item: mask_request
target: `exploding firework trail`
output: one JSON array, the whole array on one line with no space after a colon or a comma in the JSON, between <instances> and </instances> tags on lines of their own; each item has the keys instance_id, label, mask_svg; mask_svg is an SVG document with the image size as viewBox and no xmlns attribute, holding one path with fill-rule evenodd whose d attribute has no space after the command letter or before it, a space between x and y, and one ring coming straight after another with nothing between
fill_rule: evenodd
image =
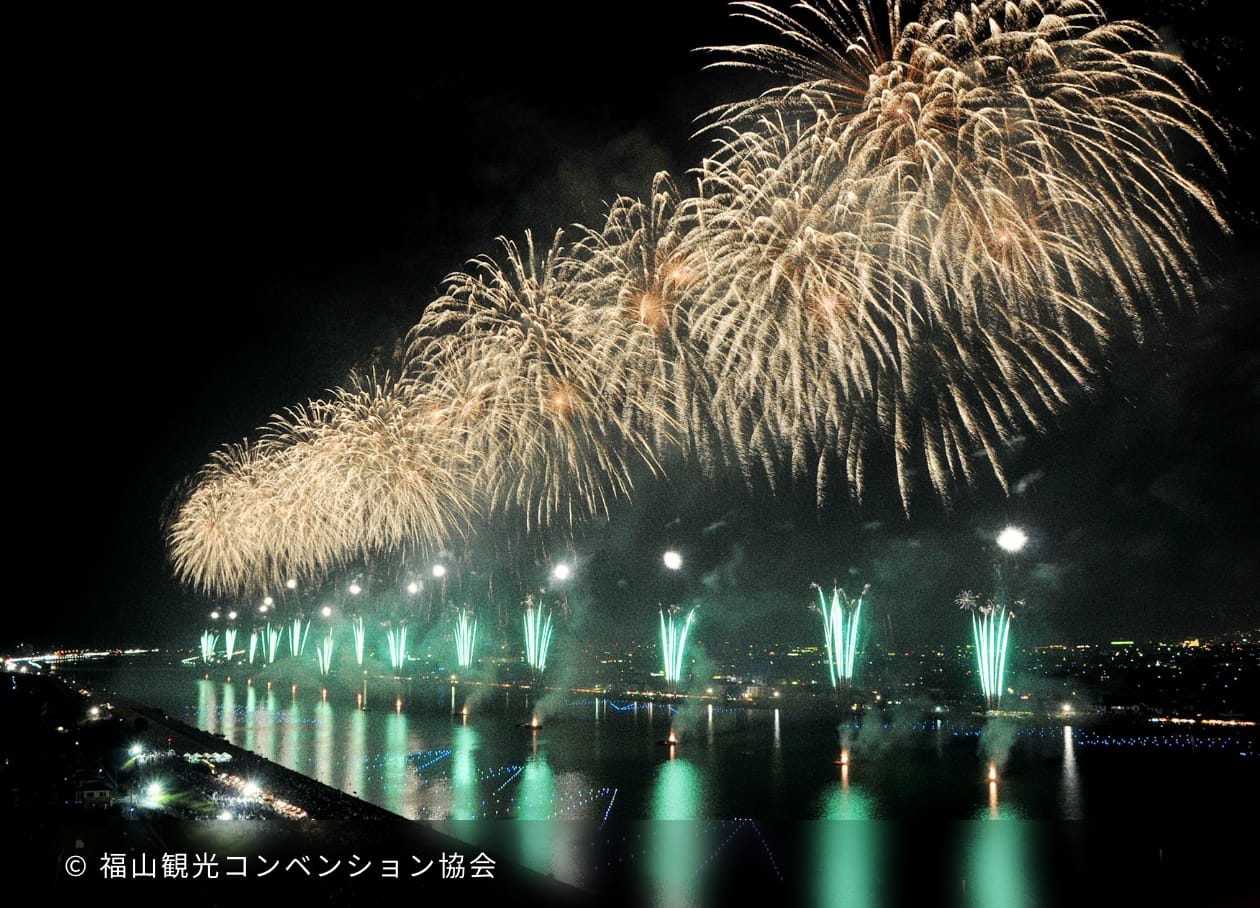
<instances>
[{"instance_id":1,"label":"exploding firework trail","mask_svg":"<svg viewBox=\"0 0 1260 908\"><path fill-rule=\"evenodd\" d=\"M448 279L407 338L402 377L353 376L347 388L274 419L257 441L227 446L197 475L165 531L176 575L205 592L232 593L271 584L297 570L325 573L366 554L438 547L487 517L511 515L533 530L603 514L677 449L709 466L734 461L748 478L812 480L820 505L837 482L861 498L873 452L888 450L906 510L919 471L942 501L987 473L1006 489L1005 464L1013 438L1048 430L1059 414L1097 382L1116 338L1142 335L1171 309L1196 302L1199 268L1192 238L1201 227L1227 232L1209 183L1220 176L1221 129L1195 98L1202 82L1145 24L1109 20L1092 0L924 5L918 18L871 0L818 0L781 11L762 3L736 3L737 15L771 31L769 42L708 49L724 56L713 65L767 72L779 87L709 112L715 151L696 169L695 197L683 198L663 175L646 202L619 198L600 230L581 229L570 246L559 232L547 249L502 239L500 258L482 257Z\"/></svg>"},{"instance_id":2,"label":"exploding firework trail","mask_svg":"<svg viewBox=\"0 0 1260 908\"><path fill-rule=\"evenodd\" d=\"M324 640L317 647L317 655L318 663L321 674L326 676L330 673L334 641L333 632L331 628L327 630Z\"/></svg>"},{"instance_id":3,"label":"exploding firework trail","mask_svg":"<svg viewBox=\"0 0 1260 908\"><path fill-rule=\"evenodd\" d=\"M213 659L219 636L210 630L205 630L202 634L200 640L201 654L204 663L210 663Z\"/></svg>"},{"instance_id":4,"label":"exploding firework trail","mask_svg":"<svg viewBox=\"0 0 1260 908\"><path fill-rule=\"evenodd\" d=\"M989 600L981 606L974 594L964 590L956 599L956 604L962 609L970 613L978 671L987 708L992 710L999 707L1003 690L1009 632L1012 615L1000 600Z\"/></svg>"},{"instance_id":5,"label":"exploding firework trail","mask_svg":"<svg viewBox=\"0 0 1260 908\"><path fill-rule=\"evenodd\" d=\"M678 685L682 679L683 669L684 651L688 634L694 621L695 609L688 611L685 619L679 620L677 614L679 609L675 606L668 609L660 609L660 631L664 672L667 683Z\"/></svg>"},{"instance_id":6,"label":"exploding firework trail","mask_svg":"<svg viewBox=\"0 0 1260 908\"><path fill-rule=\"evenodd\" d=\"M549 609L534 600L532 595L527 598L523 621L527 663L540 675L546 668L547 655L553 634L552 615Z\"/></svg>"},{"instance_id":7,"label":"exploding firework trail","mask_svg":"<svg viewBox=\"0 0 1260 908\"><path fill-rule=\"evenodd\" d=\"M397 671L402 669L405 663L406 655L407 627L405 622L400 622L387 628L387 639L390 656L390 662L393 669Z\"/></svg>"},{"instance_id":8,"label":"exploding firework trail","mask_svg":"<svg viewBox=\"0 0 1260 908\"><path fill-rule=\"evenodd\" d=\"M455 633L455 640L457 663L460 668L468 669L472 663L477 631L477 620L468 609L460 609L456 618Z\"/></svg>"},{"instance_id":9,"label":"exploding firework trail","mask_svg":"<svg viewBox=\"0 0 1260 908\"><path fill-rule=\"evenodd\" d=\"M257 648L260 632L258 628L252 628L248 648L248 660L251 665L255 662Z\"/></svg>"},{"instance_id":10,"label":"exploding firework trail","mask_svg":"<svg viewBox=\"0 0 1260 908\"><path fill-rule=\"evenodd\" d=\"M224 637L225 641L225 656L230 662L234 653L237 634L237 629L233 627L229 627L225 631Z\"/></svg>"},{"instance_id":11,"label":"exploding firework trail","mask_svg":"<svg viewBox=\"0 0 1260 908\"><path fill-rule=\"evenodd\" d=\"M835 586L829 604L822 588L816 584L819 602L816 608L822 617L829 673L833 687L843 689L848 687L853 679L858 641L858 628L862 606L870 587L866 585L856 599L850 599L844 590Z\"/></svg>"}]
</instances>

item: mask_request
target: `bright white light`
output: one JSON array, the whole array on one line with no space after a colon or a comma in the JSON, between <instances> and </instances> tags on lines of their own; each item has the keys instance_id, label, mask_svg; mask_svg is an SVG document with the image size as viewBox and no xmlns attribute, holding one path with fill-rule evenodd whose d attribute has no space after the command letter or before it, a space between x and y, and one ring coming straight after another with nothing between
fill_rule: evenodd
<instances>
[{"instance_id":1,"label":"bright white light","mask_svg":"<svg viewBox=\"0 0 1260 908\"><path fill-rule=\"evenodd\" d=\"M411 595L416 595L420 589L420 585L415 581L413 581L408 584L407 588L407 592Z\"/></svg>"},{"instance_id":2,"label":"bright white light","mask_svg":"<svg viewBox=\"0 0 1260 908\"><path fill-rule=\"evenodd\" d=\"M142 749L140 744L134 742L129 749L129 754L132 756L137 756L141 753Z\"/></svg>"},{"instance_id":3,"label":"bright white light","mask_svg":"<svg viewBox=\"0 0 1260 908\"><path fill-rule=\"evenodd\" d=\"M253 782L247 782L243 789L243 794L247 797L256 797L259 793L260 790L258 785Z\"/></svg>"},{"instance_id":4,"label":"bright white light","mask_svg":"<svg viewBox=\"0 0 1260 908\"><path fill-rule=\"evenodd\" d=\"M218 815L218 820L228 821L233 819L233 815L229 811L225 810Z\"/></svg>"},{"instance_id":5,"label":"bright white light","mask_svg":"<svg viewBox=\"0 0 1260 908\"><path fill-rule=\"evenodd\" d=\"M1016 527L1008 526L1001 531L996 540L999 547L1005 551L1014 553L1022 550L1027 542L1027 536L1025 532Z\"/></svg>"},{"instance_id":6,"label":"bright white light","mask_svg":"<svg viewBox=\"0 0 1260 908\"><path fill-rule=\"evenodd\" d=\"M321 609L321 614L325 617L330 617L332 613L332 610L330 606L326 605Z\"/></svg>"},{"instance_id":7,"label":"bright white light","mask_svg":"<svg viewBox=\"0 0 1260 908\"><path fill-rule=\"evenodd\" d=\"M681 554L674 550L669 550L664 553L663 559L665 566L669 569L675 571L680 569L682 565L682 558Z\"/></svg>"},{"instance_id":8,"label":"bright white light","mask_svg":"<svg viewBox=\"0 0 1260 908\"><path fill-rule=\"evenodd\" d=\"M154 781L147 786L146 793L146 797L151 801L157 802L163 794L163 787L160 782Z\"/></svg>"},{"instance_id":9,"label":"bright white light","mask_svg":"<svg viewBox=\"0 0 1260 908\"><path fill-rule=\"evenodd\" d=\"M229 620L235 620L237 617L237 612L233 610L228 612L228 616Z\"/></svg>"},{"instance_id":10,"label":"bright white light","mask_svg":"<svg viewBox=\"0 0 1260 908\"><path fill-rule=\"evenodd\" d=\"M440 578L445 576L446 572L446 567L442 564L435 564L432 569L432 573L435 578Z\"/></svg>"},{"instance_id":11,"label":"bright white light","mask_svg":"<svg viewBox=\"0 0 1260 908\"><path fill-rule=\"evenodd\" d=\"M358 595L362 592L362 588L357 581L351 583L348 589L351 595Z\"/></svg>"},{"instance_id":12,"label":"bright white light","mask_svg":"<svg viewBox=\"0 0 1260 908\"><path fill-rule=\"evenodd\" d=\"M220 616L220 614L217 610L213 610L210 614L210 618L213 620L217 620Z\"/></svg>"},{"instance_id":13,"label":"bright white light","mask_svg":"<svg viewBox=\"0 0 1260 908\"><path fill-rule=\"evenodd\" d=\"M572 569L568 564L560 563L555 566L553 570L553 577L557 580L566 580L571 574Z\"/></svg>"},{"instance_id":14,"label":"bright white light","mask_svg":"<svg viewBox=\"0 0 1260 908\"><path fill-rule=\"evenodd\" d=\"M268 603L264 603L259 606L259 611L263 613L267 612L269 607Z\"/></svg>"},{"instance_id":15,"label":"bright white light","mask_svg":"<svg viewBox=\"0 0 1260 908\"><path fill-rule=\"evenodd\" d=\"M263 600L263 605L269 607L274 604L274 599L270 595L266 595Z\"/></svg>"},{"instance_id":16,"label":"bright white light","mask_svg":"<svg viewBox=\"0 0 1260 908\"><path fill-rule=\"evenodd\" d=\"M287 589L292 590L296 589L297 585L297 581L293 577L286 580L285 585Z\"/></svg>"}]
</instances>

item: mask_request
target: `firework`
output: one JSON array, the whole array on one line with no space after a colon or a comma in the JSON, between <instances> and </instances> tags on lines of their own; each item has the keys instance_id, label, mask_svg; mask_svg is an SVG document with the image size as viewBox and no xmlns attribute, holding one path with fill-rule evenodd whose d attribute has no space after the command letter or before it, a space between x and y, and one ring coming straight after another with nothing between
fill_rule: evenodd
<instances>
[{"instance_id":1,"label":"firework","mask_svg":"<svg viewBox=\"0 0 1260 908\"><path fill-rule=\"evenodd\" d=\"M269 621L265 627L264 638L266 660L268 664L274 663L278 656L280 642L283 636L283 630L278 626L273 626Z\"/></svg>"},{"instance_id":2,"label":"firework","mask_svg":"<svg viewBox=\"0 0 1260 908\"><path fill-rule=\"evenodd\" d=\"M225 630L225 651L226 659L230 662L234 653L237 634L237 628L230 627Z\"/></svg>"},{"instance_id":3,"label":"firework","mask_svg":"<svg viewBox=\"0 0 1260 908\"><path fill-rule=\"evenodd\" d=\"M405 622L400 622L387 628L387 641L390 654L390 663L396 672L403 668L406 657L407 627Z\"/></svg>"},{"instance_id":4,"label":"firework","mask_svg":"<svg viewBox=\"0 0 1260 908\"><path fill-rule=\"evenodd\" d=\"M665 679L671 685L678 685L682 681L684 651L688 634L694 621L695 609L691 609L684 620L678 620L678 607L674 606L667 609L660 609L660 630Z\"/></svg>"},{"instance_id":5,"label":"firework","mask_svg":"<svg viewBox=\"0 0 1260 908\"><path fill-rule=\"evenodd\" d=\"M327 676L330 671L334 640L333 633L330 628L326 633L324 640L318 645L316 650L318 663L321 674Z\"/></svg>"},{"instance_id":6,"label":"firework","mask_svg":"<svg viewBox=\"0 0 1260 908\"><path fill-rule=\"evenodd\" d=\"M361 616L355 616L352 620L352 626L356 663L361 667L364 661L365 640L366 636L364 621Z\"/></svg>"},{"instance_id":7,"label":"firework","mask_svg":"<svg viewBox=\"0 0 1260 908\"><path fill-rule=\"evenodd\" d=\"M736 3L737 13L772 34L766 42L707 49L723 56L714 66L757 69L776 80L770 91L709 112L714 151L697 167L691 196L661 173L645 199L617 198L600 227L555 233L549 245L500 239L498 251L447 277L403 342L399 376L356 375L326 398L278 414L253 440L223 447L196 476L163 530L177 577L205 593L235 593L274 586L302 570L318 577L371 554L436 550L488 519L518 519L528 533L604 515L679 452L711 470L735 464L748 480L812 482L820 507L838 484L860 499L876 452L886 451L907 512L920 474L942 502L987 475L1007 489L1006 466L1014 439L1049 429L1064 410L1099 382L1113 346L1196 300L1199 269L1193 241L1201 227L1228 232L1211 185L1220 175L1222 130L1195 98L1202 87L1196 75L1142 23L1108 20L1093 0L922 4L918 18L877 0L821 0L781 10L759 2Z\"/></svg>"},{"instance_id":8,"label":"firework","mask_svg":"<svg viewBox=\"0 0 1260 908\"><path fill-rule=\"evenodd\" d=\"M209 663L213 660L219 636L210 630L205 630L202 634L200 640L201 655L204 663Z\"/></svg>"},{"instance_id":9,"label":"firework","mask_svg":"<svg viewBox=\"0 0 1260 908\"><path fill-rule=\"evenodd\" d=\"M630 414L643 411L640 372L614 367L624 322L607 319L602 308L591 304L594 290L559 232L545 251L537 248L530 233L522 244L502 239L502 262L486 256L475 261L471 272L448 275L444 294L427 306L409 341L409 369L422 378L431 421L459 434L468 462L479 465L471 478L493 512L520 514L528 529L607 513L613 501L629 496L636 467L657 470L656 454Z\"/></svg>"},{"instance_id":10,"label":"firework","mask_svg":"<svg viewBox=\"0 0 1260 908\"><path fill-rule=\"evenodd\" d=\"M1000 600L990 600L980 605L976 596L968 591L964 591L954 600L960 608L970 613L978 671L987 708L993 710L999 707L1003 690L1010 623L1013 615Z\"/></svg>"},{"instance_id":11,"label":"firework","mask_svg":"<svg viewBox=\"0 0 1260 908\"><path fill-rule=\"evenodd\" d=\"M544 606L535 602L533 595L527 597L524 618L524 631L527 662L535 672L540 674L545 670L548 650L551 642L553 632L551 612Z\"/></svg>"},{"instance_id":12,"label":"firework","mask_svg":"<svg viewBox=\"0 0 1260 908\"><path fill-rule=\"evenodd\" d=\"M1199 152L1212 166L1220 130L1191 97L1199 82L1176 55L1159 50L1156 33L1136 22L1109 22L1091 0L1020 4L991 0L951 9L928 3L917 21L903 17L902 6L826 0L783 12L761 3L739 3L739 14L774 32L772 42L720 48L720 65L758 69L782 81L755 99L713 111L713 128L722 141L701 175L700 231L717 275L692 320L718 381L717 405L746 458L762 461L768 476L784 468L817 474L821 494L832 457L842 458L850 483L860 495L867 449L890 440L905 504L915 460L924 463L935 491L946 499L956 478L971 480L970 452L979 448L1002 487L1006 440L1028 429L1039 430L1092 382L1115 335L1141 331L1167 305L1193 301L1196 275L1191 228L1200 222L1226 229L1213 197L1171 150Z\"/></svg>"},{"instance_id":13,"label":"firework","mask_svg":"<svg viewBox=\"0 0 1260 908\"><path fill-rule=\"evenodd\" d=\"M367 640L367 631L364 630L363 623L363 616L355 615L350 622L350 628L354 633L354 661L361 666L363 665L363 648L365 640Z\"/></svg>"},{"instance_id":14,"label":"firework","mask_svg":"<svg viewBox=\"0 0 1260 908\"><path fill-rule=\"evenodd\" d=\"M410 383L385 376L355 374L327 400L314 401L273 418L258 442L227 446L213 456L165 530L177 576L206 592L236 593L286 582L296 571L320 575L347 564L364 551L388 552L428 545L436 550L464 532L472 509L459 448L445 428L430 421Z\"/></svg>"},{"instance_id":15,"label":"firework","mask_svg":"<svg viewBox=\"0 0 1260 908\"><path fill-rule=\"evenodd\" d=\"M259 628L252 628L248 648L248 661L252 665L255 661L260 632Z\"/></svg>"},{"instance_id":16,"label":"firework","mask_svg":"<svg viewBox=\"0 0 1260 908\"><path fill-rule=\"evenodd\" d=\"M460 609L456 619L455 636L457 663L460 668L466 669L470 667L472 663L477 631L477 621L470 611L466 609Z\"/></svg>"},{"instance_id":17,"label":"firework","mask_svg":"<svg viewBox=\"0 0 1260 908\"><path fill-rule=\"evenodd\" d=\"M858 640L858 629L862 605L869 590L869 585L865 586L856 598L852 600L838 585L834 589L829 603L821 587L815 584L820 602L814 607L822 617L829 673L834 688L847 689L853 680Z\"/></svg>"},{"instance_id":18,"label":"firework","mask_svg":"<svg viewBox=\"0 0 1260 908\"><path fill-rule=\"evenodd\" d=\"M290 649L293 656L297 657L301 655L304 649L305 644L310 625L300 617L295 617L290 625L289 631Z\"/></svg>"}]
</instances>

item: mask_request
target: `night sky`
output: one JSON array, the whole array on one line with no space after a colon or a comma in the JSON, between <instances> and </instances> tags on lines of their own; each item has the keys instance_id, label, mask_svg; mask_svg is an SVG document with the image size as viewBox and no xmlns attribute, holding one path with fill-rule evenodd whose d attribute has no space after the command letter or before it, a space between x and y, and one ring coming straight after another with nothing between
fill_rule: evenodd
<instances>
[{"instance_id":1,"label":"night sky","mask_svg":"<svg viewBox=\"0 0 1260 908\"><path fill-rule=\"evenodd\" d=\"M14 191L25 226L17 260L34 277L9 305L32 319L10 330L22 452L10 460L26 520L14 528L24 545L0 639L4 651L16 645L192 645L209 604L172 581L161 539L161 515L178 488L220 445L248 437L273 414L341 384L350 368L384 361L449 272L529 228L544 239L568 223L599 224L607 200L646 192L653 172L669 169L681 183L705 152L693 119L714 104L748 95L755 81L708 70L694 48L745 36L720 1L627 5L613 23L585 18L586 4L523 5L515 12L468 6L467 17L265 22L251 19L83 20L53 32L34 30L11 133L22 154ZM881 637L907 646L966 637L952 598L962 588L991 592L995 533L1009 521L1027 528L1032 542L1011 570L1021 609L1017 643L1193 636L1260 626L1260 480L1260 320L1252 297L1260 271L1249 169L1255 153L1245 109L1255 100L1246 39L1213 5L1168 3L1142 15L1182 47L1214 92L1210 104L1236 129L1226 207L1237 234L1234 243L1205 251L1202 311L1175 316L1140 349L1117 349L1106 380L1045 436L1025 439L1011 461L1012 495L983 480L946 509L923 491L907 519L892 488L877 484L861 507L842 500L819 512L808 487L799 495L747 494L736 481L699 484L686 475L641 489L637 502L576 545L581 572L573 597L588 626L609 637L650 637L661 598L702 603L700 632L714 639L817 635L808 583L871 584L872 608ZM658 554L672 544L688 559L680 576L664 577Z\"/></svg>"}]
</instances>

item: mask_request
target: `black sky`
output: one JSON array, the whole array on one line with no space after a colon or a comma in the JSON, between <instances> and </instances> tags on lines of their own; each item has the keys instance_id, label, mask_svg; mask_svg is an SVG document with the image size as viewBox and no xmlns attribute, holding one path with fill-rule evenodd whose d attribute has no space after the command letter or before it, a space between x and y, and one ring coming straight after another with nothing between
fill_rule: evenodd
<instances>
[{"instance_id":1,"label":"black sky","mask_svg":"<svg viewBox=\"0 0 1260 908\"><path fill-rule=\"evenodd\" d=\"M577 3L468 8L466 17L265 22L255 19L84 20L32 33L11 132L20 152L13 190L23 227L12 307L30 320L10 326L18 421L12 434L25 549L0 643L138 645L192 634L205 605L171 581L159 534L163 504L218 446L247 437L272 414L341 382L348 371L390 351L448 272L528 228L543 236L572 222L594 224L616 194L642 194L657 169L681 175L704 154L692 118L747 91L731 73L703 72L695 48L741 37L723 2L649 2L620 8L612 22ZM1210 5L1169 3L1142 13L1182 47L1210 84L1217 108L1241 129L1227 203L1240 237L1203 256L1210 290L1201 313L1176 321L1140 351L1117 351L1110 379L1047 436L1021 447L1011 474L1022 479L1010 498L983 484L946 512L925 496L909 521L888 497L819 513L797 502L757 503L735 489L645 489L639 510L590 542L606 559L591 575L613 584L664 541L689 550L684 595L699 597L724 630L754 635L802 613L809 581L872 582L884 628L910 643L957 631L948 603L961 587L985 588L993 531L1009 520L1029 525L1034 542L1023 565L1031 633L1047 639L1190 634L1259 626L1260 331L1254 301L1256 246L1251 185L1240 177L1252 160L1248 46Z\"/></svg>"}]
</instances>

